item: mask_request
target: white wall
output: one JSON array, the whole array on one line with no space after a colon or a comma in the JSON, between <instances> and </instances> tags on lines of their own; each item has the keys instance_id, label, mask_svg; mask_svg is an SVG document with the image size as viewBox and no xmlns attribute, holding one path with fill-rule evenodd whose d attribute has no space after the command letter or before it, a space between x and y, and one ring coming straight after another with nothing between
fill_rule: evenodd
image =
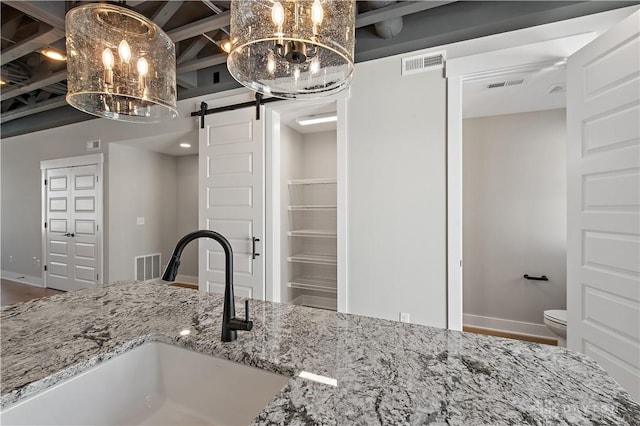
<instances>
[{"instance_id":1,"label":"white wall","mask_svg":"<svg viewBox=\"0 0 640 426\"><path fill-rule=\"evenodd\" d=\"M442 327L446 326L446 179L445 171L446 85L441 70L404 76L400 76L401 56L357 64L348 107L347 171L348 175L348 312L396 320L401 312L409 313L411 322Z\"/></svg>"},{"instance_id":2,"label":"white wall","mask_svg":"<svg viewBox=\"0 0 640 426\"><path fill-rule=\"evenodd\" d=\"M302 144L303 136L298 132L283 124L280 125L280 165L281 189L280 211L281 231L280 235L281 253L281 301L286 303L293 299L293 289L289 288L287 284L289 280L289 262L286 260L289 255L289 238L287 233L290 229L289 225L289 212L288 207L290 203L290 198L288 181L292 179L298 179L302 177L303 168L302 165Z\"/></svg>"},{"instance_id":3,"label":"white wall","mask_svg":"<svg viewBox=\"0 0 640 426\"><path fill-rule=\"evenodd\" d=\"M39 267L32 258L42 259L41 210L41 178L40 161L84 155L88 154L82 135L72 138L65 132L58 131L47 134L39 132L28 137L19 137L1 140L2 157L1 162L2 185L1 190L2 200L1 204L2 254L1 260L2 270L17 276L26 276L26 280L38 284L42 284L42 262ZM107 174L105 165L105 181L107 181ZM106 184L103 190L109 191ZM85 135L87 142L90 138ZM9 260L13 255L13 262Z\"/></svg>"},{"instance_id":4,"label":"white wall","mask_svg":"<svg viewBox=\"0 0 640 426\"><path fill-rule=\"evenodd\" d=\"M335 131L326 131L322 132L303 134L303 150L302 157L304 172L304 176L299 176L307 179L319 178L336 177L336 169L337 165L336 158L336 141L337 137Z\"/></svg>"},{"instance_id":5,"label":"white wall","mask_svg":"<svg viewBox=\"0 0 640 426\"><path fill-rule=\"evenodd\" d=\"M198 155L176 157L177 173L177 194L176 198L177 212L177 234L173 243L174 246L180 238L188 233L198 229ZM197 242L193 242L184 249L181 259L179 274L198 278L198 246ZM170 258L165 258L165 264Z\"/></svg>"},{"instance_id":6,"label":"white wall","mask_svg":"<svg viewBox=\"0 0 640 426\"><path fill-rule=\"evenodd\" d=\"M483 325L483 319L468 316L495 318L507 321L495 322L505 331L528 332L524 325L513 322L540 324L540 334L531 326L529 333L550 335L543 324L543 311L547 309L566 309L566 124L564 109L551 110L463 120L463 241L464 263L463 268L465 325ZM536 276L547 275L551 281L532 281L522 278L525 273Z\"/></svg>"},{"instance_id":7,"label":"white wall","mask_svg":"<svg viewBox=\"0 0 640 426\"><path fill-rule=\"evenodd\" d=\"M174 120L156 124L144 125L101 119L91 120L0 140L2 152L1 167L1 221L2 241L1 260L2 270L15 275L31 276L42 281L42 271L33 262L33 257L41 258L41 216L40 161L87 154L85 142L97 139L102 141L102 150L105 154L104 177L105 216L104 233L104 257L105 282L112 281L108 275L109 267L109 230L108 199L109 195L108 154L110 143L158 138L170 138L174 136L178 139L191 132L197 135L198 118L190 117L190 113L204 97L180 101L178 104L179 117ZM236 90L223 94L217 94L206 98L221 97L245 92L245 90ZM14 256L14 262L9 262L9 256Z\"/></svg>"},{"instance_id":8,"label":"white wall","mask_svg":"<svg viewBox=\"0 0 640 426\"><path fill-rule=\"evenodd\" d=\"M177 228L177 162L175 157L118 144L111 144L109 155L109 174L110 178L109 211L110 224L109 235L109 281L134 280L134 257L161 252L162 264L166 263L176 242ZM137 217L144 217L145 225L137 225Z\"/></svg>"}]
</instances>

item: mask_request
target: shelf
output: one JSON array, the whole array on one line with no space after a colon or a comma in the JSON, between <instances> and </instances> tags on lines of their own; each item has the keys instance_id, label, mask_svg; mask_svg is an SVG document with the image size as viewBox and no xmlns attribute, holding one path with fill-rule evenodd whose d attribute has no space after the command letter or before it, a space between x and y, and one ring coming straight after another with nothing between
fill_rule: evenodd
<instances>
[{"instance_id":1,"label":"shelf","mask_svg":"<svg viewBox=\"0 0 640 426\"><path fill-rule=\"evenodd\" d=\"M323 211L336 210L338 206L334 205L291 205L288 209L292 211Z\"/></svg>"},{"instance_id":2,"label":"shelf","mask_svg":"<svg viewBox=\"0 0 640 426\"><path fill-rule=\"evenodd\" d=\"M323 297L317 296L303 295L291 301L292 304L309 307L335 311L337 310L337 303L336 299L332 298Z\"/></svg>"},{"instance_id":3,"label":"shelf","mask_svg":"<svg viewBox=\"0 0 640 426\"><path fill-rule=\"evenodd\" d=\"M290 185L301 185L322 184L336 184L338 179L334 178L320 178L318 179L303 179L289 180L288 183Z\"/></svg>"},{"instance_id":4,"label":"shelf","mask_svg":"<svg viewBox=\"0 0 640 426\"><path fill-rule=\"evenodd\" d=\"M295 279L289 282L288 285L289 287L294 288L324 292L336 294L337 290L336 280L334 279L325 278L308 276L303 276Z\"/></svg>"},{"instance_id":5,"label":"shelf","mask_svg":"<svg viewBox=\"0 0 640 426\"><path fill-rule=\"evenodd\" d=\"M304 263L322 265L337 265L337 255L315 254L297 254L292 256L288 257L288 262L300 263Z\"/></svg>"},{"instance_id":6,"label":"shelf","mask_svg":"<svg viewBox=\"0 0 640 426\"><path fill-rule=\"evenodd\" d=\"M307 229L309 230L301 230L289 231L287 235L294 237L307 237L328 238L336 238L338 234L334 231L326 231Z\"/></svg>"}]
</instances>

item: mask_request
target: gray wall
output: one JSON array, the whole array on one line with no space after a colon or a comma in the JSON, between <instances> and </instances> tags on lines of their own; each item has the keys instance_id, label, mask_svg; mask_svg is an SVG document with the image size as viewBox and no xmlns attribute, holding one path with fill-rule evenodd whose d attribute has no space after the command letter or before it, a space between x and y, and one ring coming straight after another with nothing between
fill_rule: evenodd
<instances>
[{"instance_id":1,"label":"gray wall","mask_svg":"<svg viewBox=\"0 0 640 426\"><path fill-rule=\"evenodd\" d=\"M442 327L446 326L446 94L446 84L441 70L401 76L401 57L393 57L357 64L347 111L348 117L347 163L348 185L348 311L352 313L398 320L400 312L410 313L410 322Z\"/></svg>"},{"instance_id":2,"label":"gray wall","mask_svg":"<svg viewBox=\"0 0 640 426\"><path fill-rule=\"evenodd\" d=\"M174 245L181 237L190 232L198 229L198 155L190 155L186 156L176 157L177 175L177 195L176 199L177 209L177 234L173 243ZM192 277L198 277L198 243L194 241L186 247L181 258L181 263L179 271L180 275L186 275ZM194 283L197 284L197 278ZM169 260L166 258L165 263Z\"/></svg>"},{"instance_id":3,"label":"gray wall","mask_svg":"<svg viewBox=\"0 0 640 426\"><path fill-rule=\"evenodd\" d=\"M463 189L464 314L542 324L544 309L566 309L566 138L565 109L552 110L463 120ZM546 275L551 279L547 282L525 280L522 276L526 273L533 275Z\"/></svg>"},{"instance_id":4,"label":"gray wall","mask_svg":"<svg viewBox=\"0 0 640 426\"><path fill-rule=\"evenodd\" d=\"M175 157L118 144L111 144L109 155L110 194L109 199L110 236L109 255L109 281L134 280L134 257L161 252L163 265L168 261L177 233L177 170ZM144 217L145 225L137 225L136 217Z\"/></svg>"},{"instance_id":5,"label":"gray wall","mask_svg":"<svg viewBox=\"0 0 640 426\"><path fill-rule=\"evenodd\" d=\"M33 257L41 258L41 186L40 161L88 154L85 142L97 139L101 139L105 155L104 174L104 260L105 282L112 281L108 275L109 267L109 199L108 152L110 143L145 139L182 137L189 132L197 132L198 120L189 116L201 99L189 99L178 102L179 117L174 120L152 125L141 125L104 119L92 120L0 140L0 147L2 151L1 166L1 235L2 239L1 262L2 270L17 275L24 275L42 281L42 271L33 262ZM9 256L14 256L14 261L10 263Z\"/></svg>"},{"instance_id":6,"label":"gray wall","mask_svg":"<svg viewBox=\"0 0 640 426\"><path fill-rule=\"evenodd\" d=\"M85 132L80 131L71 138L67 132L50 130L20 137L2 140L0 146L2 151L1 162L1 198L1 266L4 271L26 276L27 281L42 281L42 267L33 262L33 258L42 259L41 208L41 178L40 161L90 154L86 150L85 141L93 139ZM106 165L105 163L104 192L108 193ZM106 148L103 144L103 150L98 152L106 152ZM13 262L9 262L10 256L13 256Z\"/></svg>"}]
</instances>

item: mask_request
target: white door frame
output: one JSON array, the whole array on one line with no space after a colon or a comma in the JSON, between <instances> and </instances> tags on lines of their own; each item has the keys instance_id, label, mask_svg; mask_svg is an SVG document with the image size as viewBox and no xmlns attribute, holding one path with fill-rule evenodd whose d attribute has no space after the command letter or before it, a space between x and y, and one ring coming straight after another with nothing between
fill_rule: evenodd
<instances>
[{"instance_id":1,"label":"white door frame","mask_svg":"<svg viewBox=\"0 0 640 426\"><path fill-rule=\"evenodd\" d=\"M98 181L96 184L96 208L98 228L96 232L96 238L98 270L99 278L96 284L101 285L104 279L103 244L104 221L103 220L103 171L104 155L100 153L88 155L40 161L41 177L41 221L42 251L43 267L49 264L46 249L47 240L45 224L47 223L47 218L46 185L44 184L47 174L47 170L52 169L93 165L97 166L96 174ZM47 288L47 274L43 271L43 285Z\"/></svg>"},{"instance_id":2,"label":"white door frame","mask_svg":"<svg viewBox=\"0 0 640 426\"><path fill-rule=\"evenodd\" d=\"M446 64L447 93L447 328L462 331L463 325L463 199L462 129L463 85L466 82L518 73L525 73L558 66L559 57L553 58L545 57L515 58L512 54L514 47L495 51L448 60ZM597 36L594 32L565 37L579 43L587 43ZM554 43L553 40L528 44L542 46L546 43ZM528 45L515 47L517 50ZM537 49L542 53L546 49Z\"/></svg>"},{"instance_id":3,"label":"white door frame","mask_svg":"<svg viewBox=\"0 0 640 426\"><path fill-rule=\"evenodd\" d=\"M280 182L280 145L274 141L280 141L280 112L301 108L301 101L283 101L266 105L265 173L266 215L265 238L268 250L265 250L266 276L266 296L267 300L279 302L281 298L281 275L280 270L282 260L280 242L281 225L280 227L281 207L280 202L281 196L280 185L273 182ZM349 94L348 90L342 94L313 101L305 101L303 106L311 106L336 102L337 124L337 251L337 312L348 312L348 299L347 276L348 268L347 245L347 181L348 177L347 168L347 105Z\"/></svg>"}]
</instances>

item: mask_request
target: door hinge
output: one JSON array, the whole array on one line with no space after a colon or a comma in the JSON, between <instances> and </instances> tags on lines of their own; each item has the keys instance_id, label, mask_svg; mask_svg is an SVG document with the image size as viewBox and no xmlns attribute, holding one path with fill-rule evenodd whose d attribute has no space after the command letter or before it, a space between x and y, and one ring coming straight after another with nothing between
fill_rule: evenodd
<instances>
[{"instance_id":1,"label":"door hinge","mask_svg":"<svg viewBox=\"0 0 640 426\"><path fill-rule=\"evenodd\" d=\"M99 225L96 225L96 231L99 231Z\"/></svg>"},{"instance_id":2,"label":"door hinge","mask_svg":"<svg viewBox=\"0 0 640 426\"><path fill-rule=\"evenodd\" d=\"M47 271L47 265L44 265L44 271Z\"/></svg>"},{"instance_id":3,"label":"door hinge","mask_svg":"<svg viewBox=\"0 0 640 426\"><path fill-rule=\"evenodd\" d=\"M96 176L96 183L99 182L99 176Z\"/></svg>"},{"instance_id":4,"label":"door hinge","mask_svg":"<svg viewBox=\"0 0 640 426\"><path fill-rule=\"evenodd\" d=\"M45 187L47 184L47 179L45 179L44 181Z\"/></svg>"},{"instance_id":5,"label":"door hinge","mask_svg":"<svg viewBox=\"0 0 640 426\"><path fill-rule=\"evenodd\" d=\"M44 223L44 228L47 228L47 222Z\"/></svg>"},{"instance_id":6,"label":"door hinge","mask_svg":"<svg viewBox=\"0 0 640 426\"><path fill-rule=\"evenodd\" d=\"M96 275L96 280L99 280L99 274Z\"/></svg>"}]
</instances>

